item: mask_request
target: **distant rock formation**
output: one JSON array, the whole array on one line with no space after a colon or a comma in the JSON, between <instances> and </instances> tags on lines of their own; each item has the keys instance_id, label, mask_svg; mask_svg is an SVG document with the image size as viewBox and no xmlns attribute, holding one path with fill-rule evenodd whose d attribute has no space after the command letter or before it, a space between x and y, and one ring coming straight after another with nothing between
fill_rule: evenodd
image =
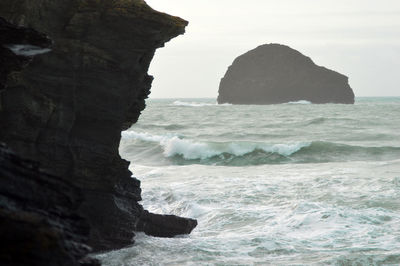
<instances>
[{"instance_id":1,"label":"distant rock formation","mask_svg":"<svg viewBox=\"0 0 400 266\"><path fill-rule=\"evenodd\" d=\"M354 94L348 83L348 77L339 73L317 65L308 57L293 49L287 46L278 44L266 44L258 47L236 58L233 63L228 69L225 75L221 80L219 90L218 103L247 104L275 104L305 100L314 103L333 103L354 104Z\"/></svg>"},{"instance_id":2,"label":"distant rock formation","mask_svg":"<svg viewBox=\"0 0 400 266\"><path fill-rule=\"evenodd\" d=\"M51 52L39 55L31 59L26 56L43 52L35 47L20 47L31 42L5 40L2 44L4 55L1 59L0 124L0 141L5 143L21 157L39 162L42 168L51 175L67 180L80 189L85 198L78 207L79 214L86 218L91 229L88 244L98 251L116 249L132 244L135 230L140 223L140 230L156 232L161 235L189 233L197 224L192 218L183 223L181 217L148 215L140 204L141 196L140 181L133 177L128 168L129 162L121 159L118 149L122 132L136 122L145 105L145 100L150 92L152 78L147 72L155 50L174 37L184 33L187 21L151 9L143 0L104 0L100 1L84 0L2 0L0 4L0 15L15 25L26 26L44 33L54 41ZM32 61L24 68L20 67L28 61ZM7 56L16 61L8 61Z\"/></svg>"}]
</instances>

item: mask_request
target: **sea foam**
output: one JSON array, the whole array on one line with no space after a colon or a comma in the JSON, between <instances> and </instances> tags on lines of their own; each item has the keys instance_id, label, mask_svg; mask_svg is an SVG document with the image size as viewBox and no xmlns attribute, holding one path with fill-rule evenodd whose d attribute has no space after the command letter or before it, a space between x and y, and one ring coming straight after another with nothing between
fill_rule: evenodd
<instances>
[{"instance_id":1,"label":"sea foam","mask_svg":"<svg viewBox=\"0 0 400 266\"><path fill-rule=\"evenodd\" d=\"M309 101L305 100L300 100L298 101L291 101L286 104L313 104Z\"/></svg>"}]
</instances>

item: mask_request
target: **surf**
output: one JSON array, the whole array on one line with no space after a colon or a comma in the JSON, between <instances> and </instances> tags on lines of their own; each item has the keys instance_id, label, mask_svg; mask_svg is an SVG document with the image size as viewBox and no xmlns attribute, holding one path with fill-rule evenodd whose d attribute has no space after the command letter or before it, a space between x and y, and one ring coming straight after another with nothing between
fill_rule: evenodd
<instances>
[{"instance_id":1,"label":"surf","mask_svg":"<svg viewBox=\"0 0 400 266\"><path fill-rule=\"evenodd\" d=\"M227 141L223 142L196 140L185 138L185 136L172 134L160 135L154 135L146 132L126 131L121 134L125 141L133 141L132 145L143 145L153 152L153 156L164 157L164 159L168 159L171 164L197 164L214 165L237 166L285 163L313 163L336 162L352 160L385 159L394 159L400 157L400 147L365 147L325 141L306 141L279 143L274 143L250 141Z\"/></svg>"}]
</instances>

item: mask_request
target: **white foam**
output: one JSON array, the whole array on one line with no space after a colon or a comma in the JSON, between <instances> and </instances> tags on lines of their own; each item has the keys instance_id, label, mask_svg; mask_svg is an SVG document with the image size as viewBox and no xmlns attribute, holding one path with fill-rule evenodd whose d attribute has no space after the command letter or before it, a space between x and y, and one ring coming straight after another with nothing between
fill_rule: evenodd
<instances>
[{"instance_id":1,"label":"white foam","mask_svg":"<svg viewBox=\"0 0 400 266\"><path fill-rule=\"evenodd\" d=\"M168 135L164 136L152 135L146 132L140 133L133 131L123 131L121 135L122 135L123 138L128 139L136 139L151 142L161 142L165 139L171 138Z\"/></svg>"},{"instance_id":2,"label":"white foam","mask_svg":"<svg viewBox=\"0 0 400 266\"><path fill-rule=\"evenodd\" d=\"M178 137L174 137L165 143L160 143L164 148L164 153L167 157L171 157L175 155L182 155L186 159L204 159L212 157L221 153L217 150L213 149L206 143L194 142L190 140L180 139Z\"/></svg>"},{"instance_id":3,"label":"white foam","mask_svg":"<svg viewBox=\"0 0 400 266\"><path fill-rule=\"evenodd\" d=\"M311 145L311 142L294 142L296 143L282 144L275 144L267 146L262 148L264 151L269 152L278 153L285 156L289 156L303 148Z\"/></svg>"},{"instance_id":4,"label":"white foam","mask_svg":"<svg viewBox=\"0 0 400 266\"><path fill-rule=\"evenodd\" d=\"M195 107L213 106L229 106L232 104L224 103L226 104L211 103L193 102L186 102L177 100L172 103L172 105L177 106Z\"/></svg>"},{"instance_id":5,"label":"white foam","mask_svg":"<svg viewBox=\"0 0 400 266\"><path fill-rule=\"evenodd\" d=\"M28 56L34 56L40 54L46 53L51 51L52 50L48 48L44 48L32 45L18 44L15 44L11 45L7 45L6 47L10 49L13 53L17 55Z\"/></svg>"},{"instance_id":6,"label":"white foam","mask_svg":"<svg viewBox=\"0 0 400 266\"><path fill-rule=\"evenodd\" d=\"M220 152L216 150L210 149L207 143L195 142L190 140L182 139L175 135L168 135L162 136L156 135L152 135L148 133L139 133L132 131L122 131L122 137L130 139L135 139L145 141L158 143L163 147L164 151L164 155L167 157L171 157L175 155L182 155L186 159L205 159L219 154Z\"/></svg>"},{"instance_id":7,"label":"white foam","mask_svg":"<svg viewBox=\"0 0 400 266\"><path fill-rule=\"evenodd\" d=\"M300 100L298 101L293 101L287 103L289 104L313 104L309 101L305 100Z\"/></svg>"},{"instance_id":8,"label":"white foam","mask_svg":"<svg viewBox=\"0 0 400 266\"><path fill-rule=\"evenodd\" d=\"M284 156L289 156L304 147L310 146L311 142L297 142L282 144L269 144L258 142L235 142L223 143L201 142L181 138L175 135L168 135L162 136L156 135L152 135L148 133L140 133L133 131L122 132L122 138L131 139L158 143L163 149L164 156L169 157L176 155L180 155L186 159L205 159L224 154L225 152L235 156L242 156L258 149L270 153L277 153Z\"/></svg>"}]
</instances>

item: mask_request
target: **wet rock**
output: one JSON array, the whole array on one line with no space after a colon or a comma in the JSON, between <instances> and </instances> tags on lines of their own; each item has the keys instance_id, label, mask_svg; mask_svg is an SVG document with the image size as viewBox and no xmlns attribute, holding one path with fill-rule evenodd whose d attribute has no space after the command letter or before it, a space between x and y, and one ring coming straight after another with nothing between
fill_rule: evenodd
<instances>
[{"instance_id":1,"label":"wet rock","mask_svg":"<svg viewBox=\"0 0 400 266\"><path fill-rule=\"evenodd\" d=\"M287 46L278 44L266 44L258 47L236 58L221 80L219 88L218 103L247 104L277 104L305 100L314 103L339 103L350 104L354 103L354 94L348 83L348 77L339 73L317 65L308 57L293 49Z\"/></svg>"},{"instance_id":2,"label":"wet rock","mask_svg":"<svg viewBox=\"0 0 400 266\"><path fill-rule=\"evenodd\" d=\"M193 229L197 226L197 221L193 219L188 218L184 218L173 215L163 215L151 213L145 210L142 214L137 224L136 231L140 231L146 234L151 236L162 237L173 237L177 235L190 234Z\"/></svg>"}]
</instances>

